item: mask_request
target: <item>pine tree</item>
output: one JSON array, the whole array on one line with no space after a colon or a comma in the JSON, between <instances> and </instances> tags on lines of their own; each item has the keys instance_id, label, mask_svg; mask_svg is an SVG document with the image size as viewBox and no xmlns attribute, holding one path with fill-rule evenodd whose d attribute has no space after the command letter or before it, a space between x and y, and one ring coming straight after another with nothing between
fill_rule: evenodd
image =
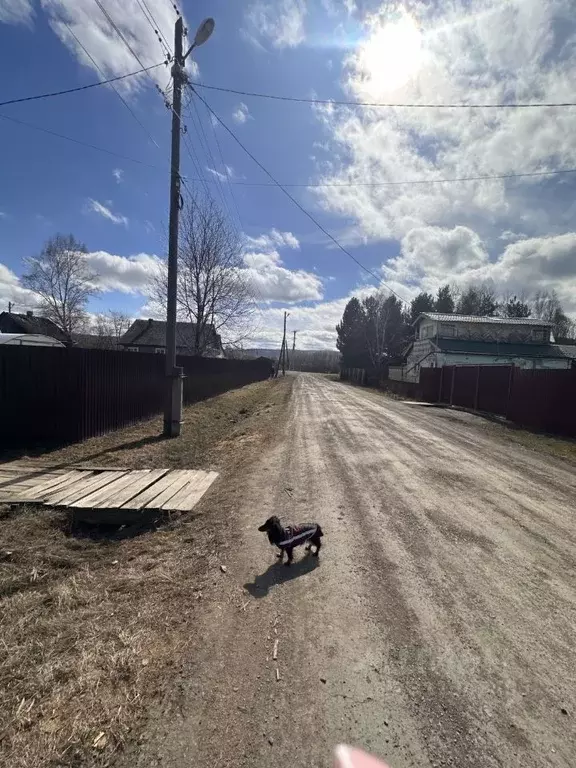
<instances>
[{"instance_id":1,"label":"pine tree","mask_svg":"<svg viewBox=\"0 0 576 768\"><path fill-rule=\"evenodd\" d=\"M438 291L434 307L434 311L438 313L450 314L454 313L455 304L450 286L448 284L438 289Z\"/></svg>"}]
</instances>

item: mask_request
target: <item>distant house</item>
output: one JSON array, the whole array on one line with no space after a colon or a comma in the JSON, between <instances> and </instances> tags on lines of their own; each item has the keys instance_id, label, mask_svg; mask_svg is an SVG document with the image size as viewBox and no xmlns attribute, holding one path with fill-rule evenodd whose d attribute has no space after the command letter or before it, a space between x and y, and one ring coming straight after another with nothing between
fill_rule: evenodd
<instances>
[{"instance_id":1,"label":"distant house","mask_svg":"<svg viewBox=\"0 0 576 768\"><path fill-rule=\"evenodd\" d=\"M64 348L65 344L51 337L37 334L0 333L0 346L20 346L51 347Z\"/></svg>"},{"instance_id":2,"label":"distant house","mask_svg":"<svg viewBox=\"0 0 576 768\"><path fill-rule=\"evenodd\" d=\"M415 320L416 338L406 351L404 366L390 369L390 378L418 381L420 368L459 365L514 365L522 368L537 369L571 369L574 359L565 346L552 343L552 324L539 319L529 318L513 318L481 317L451 314L423 313Z\"/></svg>"},{"instance_id":3,"label":"distant house","mask_svg":"<svg viewBox=\"0 0 576 768\"><path fill-rule=\"evenodd\" d=\"M166 322L150 319L146 320L140 319L134 321L128 330L119 341L119 347L127 351L148 353L165 354L166 350ZM178 322L176 331L177 349L177 355L194 355L196 346L196 324L189 322ZM202 345L204 357L220 358L224 357L224 353L221 340L213 325L208 325L205 330L206 338Z\"/></svg>"},{"instance_id":4,"label":"distant house","mask_svg":"<svg viewBox=\"0 0 576 768\"><path fill-rule=\"evenodd\" d=\"M72 344L72 340L68 334L63 331L52 321L46 318L34 315L33 311L29 311L25 314L19 314L8 312L4 312L0 313L0 333L17 334L30 334L46 336L50 337L68 346Z\"/></svg>"}]
</instances>

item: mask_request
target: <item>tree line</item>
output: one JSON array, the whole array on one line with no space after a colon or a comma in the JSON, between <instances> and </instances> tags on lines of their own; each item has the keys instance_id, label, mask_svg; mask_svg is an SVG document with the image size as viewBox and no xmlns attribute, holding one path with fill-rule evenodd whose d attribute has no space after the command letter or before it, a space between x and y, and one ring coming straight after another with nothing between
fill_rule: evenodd
<instances>
[{"instance_id":1,"label":"tree line","mask_svg":"<svg viewBox=\"0 0 576 768\"><path fill-rule=\"evenodd\" d=\"M576 334L576 325L565 313L555 291L538 291L530 298L513 294L498 296L493 284L471 284L464 289L447 284L439 288L436 295L426 292L419 293L407 307L395 296L382 291L361 300L354 297L347 303L341 321L337 326L337 347L340 353L342 366L348 368L368 368L377 369L400 359L407 345L415 338L413 324L420 314L427 312L512 318L534 317L552 323L555 341L566 341Z\"/></svg>"}]
</instances>

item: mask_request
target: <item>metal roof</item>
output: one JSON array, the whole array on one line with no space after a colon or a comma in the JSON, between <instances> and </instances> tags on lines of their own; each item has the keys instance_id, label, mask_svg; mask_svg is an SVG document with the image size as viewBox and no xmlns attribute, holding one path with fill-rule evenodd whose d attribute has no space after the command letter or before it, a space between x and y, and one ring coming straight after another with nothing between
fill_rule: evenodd
<instances>
[{"instance_id":1,"label":"metal roof","mask_svg":"<svg viewBox=\"0 0 576 768\"><path fill-rule=\"evenodd\" d=\"M509 357L565 359L570 356L565 354L559 345L547 344L516 343L479 341L462 339L435 339L431 342L441 351L456 354L485 355Z\"/></svg>"},{"instance_id":2,"label":"metal roof","mask_svg":"<svg viewBox=\"0 0 576 768\"><path fill-rule=\"evenodd\" d=\"M536 318L506 318L487 316L478 316L453 314L431 313L421 313L414 323L418 323L423 318L439 322L462 323L476 323L500 325L517 325L546 327L552 327L553 323Z\"/></svg>"},{"instance_id":3,"label":"metal roof","mask_svg":"<svg viewBox=\"0 0 576 768\"><path fill-rule=\"evenodd\" d=\"M25 346L66 347L63 343L52 337L40 334L28 334L6 333L0 333L0 345Z\"/></svg>"}]
</instances>

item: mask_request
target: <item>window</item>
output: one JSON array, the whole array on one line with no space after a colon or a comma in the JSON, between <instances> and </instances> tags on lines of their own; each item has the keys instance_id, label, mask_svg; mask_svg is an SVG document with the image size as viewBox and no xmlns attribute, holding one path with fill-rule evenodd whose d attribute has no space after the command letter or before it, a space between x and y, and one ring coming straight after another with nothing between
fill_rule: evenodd
<instances>
[{"instance_id":1,"label":"window","mask_svg":"<svg viewBox=\"0 0 576 768\"><path fill-rule=\"evenodd\" d=\"M532 340L539 342L545 342L549 340L549 332L544 329L537 328L532 330Z\"/></svg>"},{"instance_id":2,"label":"window","mask_svg":"<svg viewBox=\"0 0 576 768\"><path fill-rule=\"evenodd\" d=\"M456 333L455 325L453 324L442 323L440 326L440 331L439 335L444 338L451 337L455 337Z\"/></svg>"},{"instance_id":3,"label":"window","mask_svg":"<svg viewBox=\"0 0 576 768\"><path fill-rule=\"evenodd\" d=\"M128 351L133 352L138 352L139 350L140 349L136 346L130 346L132 347L128 347Z\"/></svg>"},{"instance_id":4,"label":"window","mask_svg":"<svg viewBox=\"0 0 576 768\"><path fill-rule=\"evenodd\" d=\"M432 324L428 323L428 324L422 326L420 338L424 338L423 339L431 337L433 334L433 330L434 326Z\"/></svg>"},{"instance_id":5,"label":"window","mask_svg":"<svg viewBox=\"0 0 576 768\"><path fill-rule=\"evenodd\" d=\"M166 353L166 349L163 347L158 347L154 350L156 354L164 354Z\"/></svg>"}]
</instances>

